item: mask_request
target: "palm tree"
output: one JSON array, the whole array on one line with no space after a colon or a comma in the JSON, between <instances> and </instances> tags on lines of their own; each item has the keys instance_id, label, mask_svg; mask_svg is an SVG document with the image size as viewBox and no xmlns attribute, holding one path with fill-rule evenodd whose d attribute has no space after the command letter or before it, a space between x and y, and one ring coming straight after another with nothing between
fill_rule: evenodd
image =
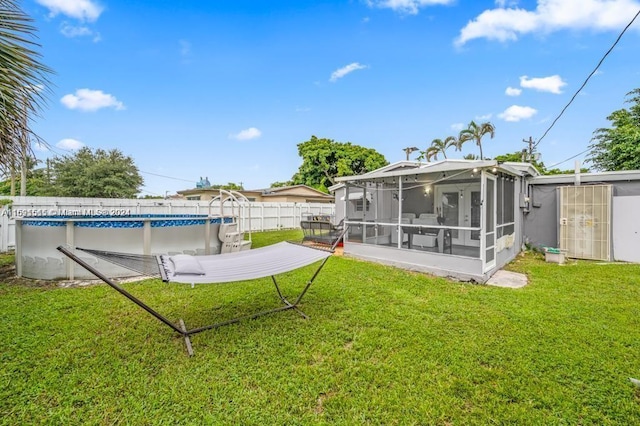
<instances>
[{"instance_id":1,"label":"palm tree","mask_svg":"<svg viewBox=\"0 0 640 426\"><path fill-rule=\"evenodd\" d=\"M49 80L47 76L53 71L39 61L40 55L34 49L40 46L33 41L35 29L31 24L32 19L22 12L16 0L1 0L0 5L0 67L1 71L0 76L0 165L9 168L16 164L21 164L31 151L31 138L40 139L30 130L28 118L30 114L38 114L45 101L45 94L48 89Z\"/></svg>"},{"instance_id":2,"label":"palm tree","mask_svg":"<svg viewBox=\"0 0 640 426\"><path fill-rule=\"evenodd\" d=\"M480 152L480 160L484 159L483 154L481 141L483 136L489 134L492 139L495 134L495 126L489 122L486 122L479 125L474 122L476 121L471 121L467 129L461 130L458 140L458 148L461 149L462 145L466 142L470 140L474 140L479 148Z\"/></svg>"},{"instance_id":3,"label":"palm tree","mask_svg":"<svg viewBox=\"0 0 640 426\"><path fill-rule=\"evenodd\" d=\"M438 150L438 152L442 153L445 159L447 159L446 150L452 147L457 147L458 143L456 138L452 136L449 136L443 140L439 139L433 139L431 146Z\"/></svg>"},{"instance_id":4,"label":"palm tree","mask_svg":"<svg viewBox=\"0 0 640 426\"><path fill-rule=\"evenodd\" d=\"M421 154L417 160L426 159L428 163L432 158L437 161L437 156L441 153L447 160L446 150L452 147L456 147L458 150L458 141L454 136L449 136L443 140L438 138L433 140L430 145L425 151L421 151Z\"/></svg>"},{"instance_id":5,"label":"palm tree","mask_svg":"<svg viewBox=\"0 0 640 426\"><path fill-rule=\"evenodd\" d=\"M431 145L424 151L420 151L420 156L416 159L420 160L425 159L429 163L432 159L437 161L437 158L438 154L442 152L439 148L433 145ZM446 159L446 154L445 157Z\"/></svg>"}]
</instances>

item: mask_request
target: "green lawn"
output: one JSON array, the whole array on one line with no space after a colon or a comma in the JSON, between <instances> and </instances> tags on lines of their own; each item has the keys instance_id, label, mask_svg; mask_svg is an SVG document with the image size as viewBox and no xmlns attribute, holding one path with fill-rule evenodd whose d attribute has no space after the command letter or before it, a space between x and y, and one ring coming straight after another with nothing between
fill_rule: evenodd
<instances>
[{"instance_id":1,"label":"green lawn","mask_svg":"<svg viewBox=\"0 0 640 426\"><path fill-rule=\"evenodd\" d=\"M640 265L603 264L580 262L561 265L544 263L539 255L527 254L509 267L527 274L531 284L518 290L459 283L342 257L331 258L302 302L309 321L290 311L202 333L192 338L196 356L187 357L182 338L105 285L66 289L14 281L0 285L0 424L349 424L539 424L640 424L640 391L627 378L640 376ZM186 286L147 281L124 286L171 319L183 318L190 328L277 305L270 280L266 279L241 284ZM296 293L315 268L309 267L281 277L284 294ZM301 236L297 232L253 234L254 247Z\"/></svg>"}]
</instances>

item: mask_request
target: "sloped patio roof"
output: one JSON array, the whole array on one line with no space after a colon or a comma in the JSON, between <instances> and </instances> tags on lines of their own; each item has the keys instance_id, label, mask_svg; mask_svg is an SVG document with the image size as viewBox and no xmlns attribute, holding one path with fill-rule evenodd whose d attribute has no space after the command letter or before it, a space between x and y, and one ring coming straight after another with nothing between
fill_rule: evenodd
<instances>
[{"instance_id":1,"label":"sloped patio roof","mask_svg":"<svg viewBox=\"0 0 640 426\"><path fill-rule=\"evenodd\" d=\"M495 167L499 166L498 162L494 160L460 160L448 159L440 161L428 163L413 162L401 161L362 175L340 177L336 178L336 182L367 181L402 176L427 174L467 170L477 168L482 168Z\"/></svg>"}]
</instances>

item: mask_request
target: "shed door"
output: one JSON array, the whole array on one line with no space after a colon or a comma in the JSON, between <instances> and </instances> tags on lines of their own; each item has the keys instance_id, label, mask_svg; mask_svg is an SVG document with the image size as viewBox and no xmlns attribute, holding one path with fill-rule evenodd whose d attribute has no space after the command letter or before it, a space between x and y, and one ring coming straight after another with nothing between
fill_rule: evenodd
<instances>
[{"instance_id":1,"label":"shed door","mask_svg":"<svg viewBox=\"0 0 640 426\"><path fill-rule=\"evenodd\" d=\"M637 217L640 207L640 196L625 196L623 197L613 197L613 217L612 224L613 230L612 234L613 240L613 256L616 261L623 261L640 263L640 222Z\"/></svg>"}]
</instances>

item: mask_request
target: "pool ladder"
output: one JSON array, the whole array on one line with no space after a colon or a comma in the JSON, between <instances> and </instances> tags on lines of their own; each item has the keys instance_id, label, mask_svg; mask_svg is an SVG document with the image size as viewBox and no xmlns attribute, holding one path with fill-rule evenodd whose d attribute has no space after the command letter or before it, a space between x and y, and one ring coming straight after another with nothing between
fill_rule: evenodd
<instances>
[{"instance_id":1,"label":"pool ladder","mask_svg":"<svg viewBox=\"0 0 640 426\"><path fill-rule=\"evenodd\" d=\"M251 245L251 241L244 241L244 232L238 232L238 223L232 223L228 224L221 224L219 236L222 244L221 249L221 254L241 251L250 249Z\"/></svg>"}]
</instances>

